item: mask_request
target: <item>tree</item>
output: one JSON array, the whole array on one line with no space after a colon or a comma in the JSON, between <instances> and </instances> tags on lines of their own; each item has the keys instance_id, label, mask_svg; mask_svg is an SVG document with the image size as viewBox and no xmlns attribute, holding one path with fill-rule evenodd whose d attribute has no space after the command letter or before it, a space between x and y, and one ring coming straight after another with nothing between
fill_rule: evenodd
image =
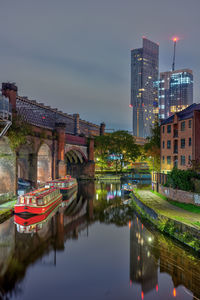
<instances>
[{"instance_id":1,"label":"tree","mask_svg":"<svg viewBox=\"0 0 200 300\"><path fill-rule=\"evenodd\" d=\"M97 137L95 143L95 153L101 157L97 157L99 158L97 159L102 160L102 159L108 163L109 161L113 161L114 163L116 172L121 171L122 171L124 165L131 162L135 161L138 156L140 155L140 151L138 145L136 145L133 136L126 131L119 130L107 135L103 136Z\"/></svg>"},{"instance_id":2,"label":"tree","mask_svg":"<svg viewBox=\"0 0 200 300\"><path fill-rule=\"evenodd\" d=\"M145 157L148 163L151 170L159 172L160 170L160 125L158 120L155 120L154 127L151 128L151 137L147 137L148 141L144 146L143 151L144 149L143 154Z\"/></svg>"}]
</instances>

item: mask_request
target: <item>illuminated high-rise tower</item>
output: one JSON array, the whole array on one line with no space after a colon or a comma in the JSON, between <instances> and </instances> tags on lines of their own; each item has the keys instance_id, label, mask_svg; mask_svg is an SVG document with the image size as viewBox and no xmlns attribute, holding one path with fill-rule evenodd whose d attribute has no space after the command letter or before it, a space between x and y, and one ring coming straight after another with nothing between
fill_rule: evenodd
<instances>
[{"instance_id":1,"label":"illuminated high-rise tower","mask_svg":"<svg viewBox=\"0 0 200 300\"><path fill-rule=\"evenodd\" d=\"M158 113L158 106L157 89L153 83L158 80L158 73L159 45L143 37L143 47L138 49L131 50L131 106L133 110L133 136L145 137L150 136L150 131L151 127L154 123L155 113Z\"/></svg>"},{"instance_id":2,"label":"illuminated high-rise tower","mask_svg":"<svg viewBox=\"0 0 200 300\"><path fill-rule=\"evenodd\" d=\"M159 119L165 119L177 112L181 111L193 103L193 74L192 70L188 69L180 69L182 70L169 71L160 73L160 78L158 82L159 114Z\"/></svg>"}]
</instances>

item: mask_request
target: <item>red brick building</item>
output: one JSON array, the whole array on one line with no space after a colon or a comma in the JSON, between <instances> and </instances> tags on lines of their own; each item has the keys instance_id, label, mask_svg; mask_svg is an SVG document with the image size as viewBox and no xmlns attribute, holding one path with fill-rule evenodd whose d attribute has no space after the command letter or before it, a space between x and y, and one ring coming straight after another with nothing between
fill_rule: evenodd
<instances>
[{"instance_id":1,"label":"red brick building","mask_svg":"<svg viewBox=\"0 0 200 300\"><path fill-rule=\"evenodd\" d=\"M177 168L185 170L192 166L192 161L200 162L200 104L192 104L184 110L173 115L161 123L161 172L166 173L171 170L172 170L175 165Z\"/></svg>"}]
</instances>

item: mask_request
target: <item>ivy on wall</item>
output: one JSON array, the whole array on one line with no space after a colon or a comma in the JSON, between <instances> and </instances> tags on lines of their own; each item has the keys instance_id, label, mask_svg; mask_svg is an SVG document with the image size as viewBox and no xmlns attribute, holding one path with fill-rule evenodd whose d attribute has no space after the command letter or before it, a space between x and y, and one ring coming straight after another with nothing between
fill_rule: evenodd
<instances>
[{"instance_id":1,"label":"ivy on wall","mask_svg":"<svg viewBox=\"0 0 200 300\"><path fill-rule=\"evenodd\" d=\"M27 135L31 135L32 134L32 130L30 125L21 118L18 116L14 117L13 116L12 125L8 132L8 137L10 146L13 151L15 151L22 145L26 143L27 139Z\"/></svg>"}]
</instances>

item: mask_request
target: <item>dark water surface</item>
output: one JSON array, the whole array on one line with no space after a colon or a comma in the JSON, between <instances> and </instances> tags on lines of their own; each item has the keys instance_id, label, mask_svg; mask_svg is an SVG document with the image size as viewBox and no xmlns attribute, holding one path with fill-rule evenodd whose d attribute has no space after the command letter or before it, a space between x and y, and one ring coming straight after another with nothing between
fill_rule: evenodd
<instances>
[{"instance_id":1,"label":"dark water surface","mask_svg":"<svg viewBox=\"0 0 200 300\"><path fill-rule=\"evenodd\" d=\"M93 183L86 183L80 187L80 191L72 204L68 208L66 202L44 221L35 226L27 227L14 224L14 217L0 225L0 299L18 299L22 300L43 299L133 299L200 299L200 260L179 246L173 241L154 231L140 221L135 214L126 207L119 206L121 199L121 183L96 183L96 188Z\"/></svg>"}]
</instances>

